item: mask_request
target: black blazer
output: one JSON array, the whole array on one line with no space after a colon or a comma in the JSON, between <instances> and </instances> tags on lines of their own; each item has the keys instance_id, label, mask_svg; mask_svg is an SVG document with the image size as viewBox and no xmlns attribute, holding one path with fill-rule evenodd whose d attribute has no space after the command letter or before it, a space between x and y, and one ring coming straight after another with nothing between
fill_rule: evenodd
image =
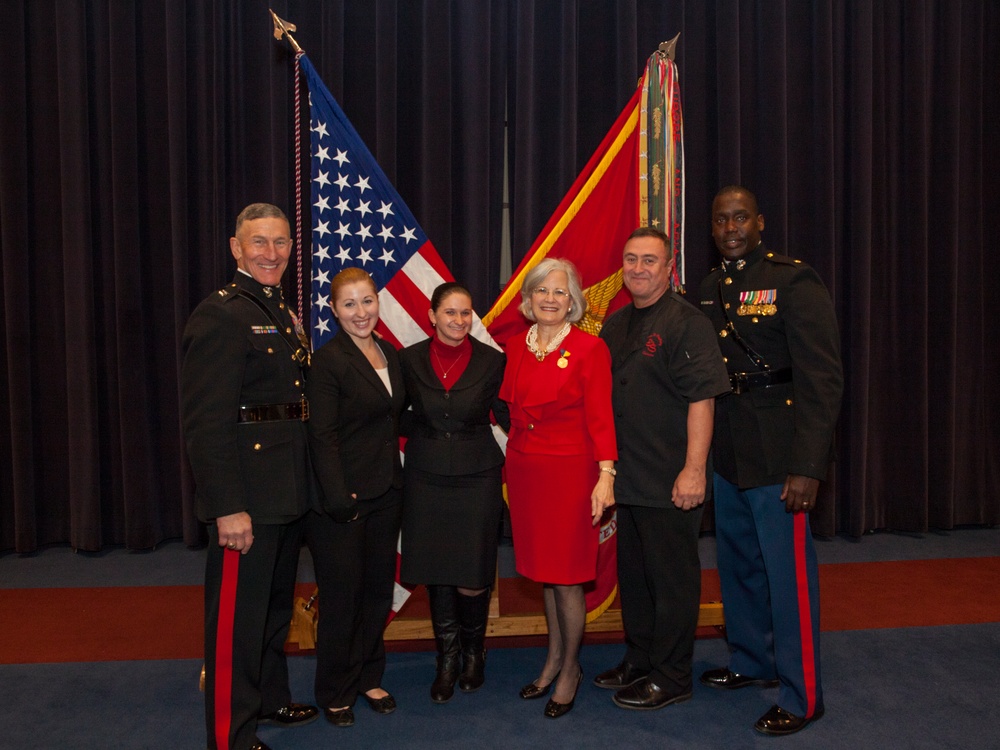
<instances>
[{"instance_id":1,"label":"black blazer","mask_svg":"<svg viewBox=\"0 0 1000 750\"><path fill-rule=\"evenodd\" d=\"M473 474L503 464L504 457L492 433L490 414L491 409L503 430L509 430L509 413L506 404L497 397L505 367L505 355L494 348L470 337L472 348L471 358L465 370L449 391L445 390L432 367L430 357L430 338L414 344L399 353L407 392L413 410L404 414L403 431L408 439L405 450L407 465L429 472L446 476Z\"/></svg>"},{"instance_id":2,"label":"black blazer","mask_svg":"<svg viewBox=\"0 0 1000 750\"><path fill-rule=\"evenodd\" d=\"M238 271L232 283L209 296L193 312L184 331L180 392L183 431L196 484L196 514L201 521L212 522L218 517L246 511L255 523L284 524L302 516L315 501L315 483L310 465L305 422L296 419L262 422L238 422L239 407L301 402L305 374L291 355L290 345L265 313L238 293L243 289L261 301L284 327L291 331L293 323L279 294L266 295L262 286L249 276Z\"/></svg>"},{"instance_id":3,"label":"black blazer","mask_svg":"<svg viewBox=\"0 0 1000 750\"><path fill-rule=\"evenodd\" d=\"M387 362L392 395L388 393L381 379L347 333L340 329L334 338L314 353L310 375L306 390L310 406L308 426L310 452L322 492L321 509L338 521L349 521L361 510L360 501L380 497L392 487L402 488L402 472L398 441L399 416L405 405L405 391L397 352L389 343L375 339Z\"/></svg>"}]
</instances>

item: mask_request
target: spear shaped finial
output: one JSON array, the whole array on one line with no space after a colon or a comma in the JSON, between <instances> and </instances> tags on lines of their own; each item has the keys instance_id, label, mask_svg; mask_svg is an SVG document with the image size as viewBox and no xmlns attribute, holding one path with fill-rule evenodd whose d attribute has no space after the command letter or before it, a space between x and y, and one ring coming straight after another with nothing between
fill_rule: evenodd
<instances>
[{"instance_id":1,"label":"spear shaped finial","mask_svg":"<svg viewBox=\"0 0 1000 750\"><path fill-rule=\"evenodd\" d=\"M671 60L675 60L676 46L680 36L679 32L673 39L660 43L658 50L659 54L665 58Z\"/></svg>"},{"instance_id":2,"label":"spear shaped finial","mask_svg":"<svg viewBox=\"0 0 1000 750\"><path fill-rule=\"evenodd\" d=\"M274 38L280 41L283 37L287 38L293 49L297 54L303 51L291 34L297 30L296 26L280 18L273 10L269 9L274 23Z\"/></svg>"}]
</instances>

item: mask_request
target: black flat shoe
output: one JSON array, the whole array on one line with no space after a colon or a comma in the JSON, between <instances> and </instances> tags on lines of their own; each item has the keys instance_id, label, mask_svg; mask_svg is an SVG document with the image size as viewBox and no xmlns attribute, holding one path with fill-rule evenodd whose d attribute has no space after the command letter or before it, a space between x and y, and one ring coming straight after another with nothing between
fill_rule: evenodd
<instances>
[{"instance_id":1,"label":"black flat shoe","mask_svg":"<svg viewBox=\"0 0 1000 750\"><path fill-rule=\"evenodd\" d=\"M630 663L623 660L619 665L596 676L593 681L594 685L601 688L619 690L634 684L648 675L648 671L640 670Z\"/></svg>"},{"instance_id":2,"label":"black flat shoe","mask_svg":"<svg viewBox=\"0 0 1000 750\"><path fill-rule=\"evenodd\" d=\"M388 694L380 698L373 698L364 693L363 696L369 705L375 712L383 715L392 713L397 707L396 703L392 695Z\"/></svg>"},{"instance_id":3,"label":"black flat shoe","mask_svg":"<svg viewBox=\"0 0 1000 750\"><path fill-rule=\"evenodd\" d=\"M324 711L325 718L332 724L337 727L349 727L354 725L354 716L352 707L340 709L325 708Z\"/></svg>"},{"instance_id":4,"label":"black flat shoe","mask_svg":"<svg viewBox=\"0 0 1000 750\"><path fill-rule=\"evenodd\" d=\"M583 678L583 672L581 668L573 698L566 704L559 703L551 699L548 701L544 710L544 716L553 719L558 718L570 712L574 705L576 696Z\"/></svg>"},{"instance_id":5,"label":"black flat shoe","mask_svg":"<svg viewBox=\"0 0 1000 750\"><path fill-rule=\"evenodd\" d=\"M769 688L778 687L779 681L775 679L762 679L738 674L731 671L727 668L719 668L704 672L698 680L703 684L713 688L733 690L755 685Z\"/></svg>"},{"instance_id":6,"label":"black flat shoe","mask_svg":"<svg viewBox=\"0 0 1000 750\"><path fill-rule=\"evenodd\" d=\"M672 704L683 702L691 699L692 691L672 695L655 684L647 677L617 692L612 699L615 704L622 708L634 710L656 710Z\"/></svg>"},{"instance_id":7,"label":"black flat shoe","mask_svg":"<svg viewBox=\"0 0 1000 750\"><path fill-rule=\"evenodd\" d=\"M785 735L797 732L804 728L809 724L821 718L824 713L823 707L818 707L811 717L799 717L776 705L775 705L755 723L754 729L761 733L771 735Z\"/></svg>"},{"instance_id":8,"label":"black flat shoe","mask_svg":"<svg viewBox=\"0 0 1000 750\"><path fill-rule=\"evenodd\" d=\"M550 692L553 683L558 679L559 673L557 673L547 685L540 687L533 682L526 685L521 689L519 694L522 699L530 700L542 698Z\"/></svg>"},{"instance_id":9,"label":"black flat shoe","mask_svg":"<svg viewBox=\"0 0 1000 750\"><path fill-rule=\"evenodd\" d=\"M287 727L303 726L317 720L319 713L315 706L302 704L292 703L269 714L263 715L258 718L258 725L273 725Z\"/></svg>"}]
</instances>

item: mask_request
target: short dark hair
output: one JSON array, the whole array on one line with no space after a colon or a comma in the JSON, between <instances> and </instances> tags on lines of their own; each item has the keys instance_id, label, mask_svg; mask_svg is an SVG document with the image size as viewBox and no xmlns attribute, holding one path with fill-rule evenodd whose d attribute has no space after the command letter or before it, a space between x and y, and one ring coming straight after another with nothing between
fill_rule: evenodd
<instances>
[{"instance_id":1,"label":"short dark hair","mask_svg":"<svg viewBox=\"0 0 1000 750\"><path fill-rule=\"evenodd\" d=\"M638 238L652 237L660 240L664 245L669 260L671 253L671 241L667 234L654 227L646 226L642 226L635 229L628 237L626 241Z\"/></svg>"},{"instance_id":2,"label":"short dark hair","mask_svg":"<svg viewBox=\"0 0 1000 750\"><path fill-rule=\"evenodd\" d=\"M456 293L460 293L465 295L472 299L472 295L466 287L458 282L453 281L451 282L445 282L437 286L434 290L430 299L431 310L436 312L445 298L451 294Z\"/></svg>"},{"instance_id":3,"label":"short dark hair","mask_svg":"<svg viewBox=\"0 0 1000 750\"><path fill-rule=\"evenodd\" d=\"M263 203L253 203L244 208L237 217L236 222L234 235L238 235L240 228L244 222L264 218L278 218L288 222L288 218L282 210L273 204Z\"/></svg>"},{"instance_id":4,"label":"short dark hair","mask_svg":"<svg viewBox=\"0 0 1000 750\"><path fill-rule=\"evenodd\" d=\"M742 186L733 184L723 187L717 193L715 198L730 194L741 193L747 197L750 203L754 214L757 215L760 213L758 201L754 193L750 190Z\"/></svg>"}]
</instances>

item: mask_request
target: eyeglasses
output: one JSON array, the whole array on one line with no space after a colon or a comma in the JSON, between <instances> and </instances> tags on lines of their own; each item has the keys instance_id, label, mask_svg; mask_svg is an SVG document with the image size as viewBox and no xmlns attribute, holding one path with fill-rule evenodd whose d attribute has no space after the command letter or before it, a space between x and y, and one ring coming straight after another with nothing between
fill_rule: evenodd
<instances>
[{"instance_id":1,"label":"eyeglasses","mask_svg":"<svg viewBox=\"0 0 1000 750\"><path fill-rule=\"evenodd\" d=\"M551 290L546 287L537 287L532 290L532 294L536 296L543 297L547 296L551 292L552 296L560 300L568 298L570 295L567 290L557 288Z\"/></svg>"}]
</instances>

